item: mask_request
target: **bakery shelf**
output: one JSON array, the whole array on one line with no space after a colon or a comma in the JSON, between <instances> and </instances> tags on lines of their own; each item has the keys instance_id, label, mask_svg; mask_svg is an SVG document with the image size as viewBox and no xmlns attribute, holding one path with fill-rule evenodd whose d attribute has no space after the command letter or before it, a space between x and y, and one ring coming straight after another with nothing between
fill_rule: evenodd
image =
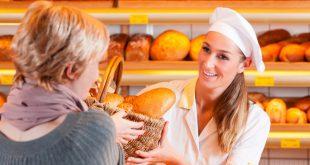
<instances>
[{"instance_id":1,"label":"bakery shelf","mask_svg":"<svg viewBox=\"0 0 310 165\"><path fill-rule=\"evenodd\" d=\"M122 83L122 85L127 86L141 86L153 84L158 82L175 80L178 79L188 79L194 77L198 74L197 69L199 64L195 61L171 61L173 62L165 61L146 61L144 62L125 62ZM310 87L310 63L308 62L293 63L275 62L266 63L266 71L263 73L259 73L255 71L253 67L252 67L245 71L246 81L247 86L266 86L273 87L271 86L282 87ZM14 73L15 73L13 64L9 62L0 62L0 85L10 85L12 82ZM105 64L100 65L101 73L104 73Z\"/></svg>"},{"instance_id":2,"label":"bakery shelf","mask_svg":"<svg viewBox=\"0 0 310 165\"><path fill-rule=\"evenodd\" d=\"M222 6L234 8L252 22L270 22L274 23L279 22L289 22L310 23L310 1L275 1L277 2L270 1L234 1L233 3L230 1L190 1L192 2L184 1L139 1L121 0L119 3L119 8L112 8L112 1L58 1L53 3L74 6L82 9L99 19L109 24L129 24L132 16L142 15L148 18L146 22L150 24L173 23L173 24L182 23L208 23L208 18L215 7ZM31 2L0 2L0 22L5 22L9 23L20 22L24 12L27 7Z\"/></svg>"},{"instance_id":3,"label":"bakery shelf","mask_svg":"<svg viewBox=\"0 0 310 165\"><path fill-rule=\"evenodd\" d=\"M296 124L272 124L265 148L293 148L297 149L298 148L310 148L310 124L304 124L300 125Z\"/></svg>"}]
</instances>

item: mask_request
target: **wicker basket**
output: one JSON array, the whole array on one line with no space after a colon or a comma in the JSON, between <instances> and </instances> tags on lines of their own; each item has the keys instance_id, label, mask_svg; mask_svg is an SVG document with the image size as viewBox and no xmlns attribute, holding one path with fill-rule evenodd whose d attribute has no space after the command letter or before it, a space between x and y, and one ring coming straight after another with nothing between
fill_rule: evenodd
<instances>
[{"instance_id":1,"label":"wicker basket","mask_svg":"<svg viewBox=\"0 0 310 165\"><path fill-rule=\"evenodd\" d=\"M154 149L158 147L158 143L161 137L161 133L165 124L164 120L160 119L154 119L144 115L131 112L128 112L125 118L131 121L140 122L144 122L143 130L146 132L141 136L134 140L129 141L126 145L123 145L123 150L124 148L126 158L132 156L134 157L138 155L134 154L136 150L149 151ZM112 82L115 81L116 87L114 93L117 93L120 83L122 75L123 63L123 58L115 56L111 59L103 76L102 81L100 85L99 94L96 99L92 98L87 99L86 102L92 109L98 110L102 110L106 112L110 115L113 115L121 109L116 108L112 108L105 104L101 103L107 93L107 91Z\"/></svg>"}]
</instances>

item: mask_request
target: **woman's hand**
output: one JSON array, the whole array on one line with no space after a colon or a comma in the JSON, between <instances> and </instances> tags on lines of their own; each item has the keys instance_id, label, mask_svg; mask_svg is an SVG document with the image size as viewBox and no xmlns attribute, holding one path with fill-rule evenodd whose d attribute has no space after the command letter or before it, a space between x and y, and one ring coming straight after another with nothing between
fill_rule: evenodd
<instances>
[{"instance_id":1,"label":"woman's hand","mask_svg":"<svg viewBox=\"0 0 310 165\"><path fill-rule=\"evenodd\" d=\"M178 155L176 151L173 148L168 141L167 137L168 123L169 122L166 122L163 130L162 135L160 142L160 146L157 148L151 151L147 152L140 151L136 151L136 154L141 158L129 157L127 160L127 164L142 164L140 165L149 164L161 163L170 164L186 164L181 155Z\"/></svg>"},{"instance_id":2,"label":"woman's hand","mask_svg":"<svg viewBox=\"0 0 310 165\"><path fill-rule=\"evenodd\" d=\"M143 125L143 122L134 122L124 119L123 117L127 115L126 112L122 111L119 111L119 112L115 114L112 116L111 117L114 122L116 129L116 141L117 143L126 144L128 143L128 141L138 138L138 136L143 134L145 131L141 129Z\"/></svg>"}]
</instances>

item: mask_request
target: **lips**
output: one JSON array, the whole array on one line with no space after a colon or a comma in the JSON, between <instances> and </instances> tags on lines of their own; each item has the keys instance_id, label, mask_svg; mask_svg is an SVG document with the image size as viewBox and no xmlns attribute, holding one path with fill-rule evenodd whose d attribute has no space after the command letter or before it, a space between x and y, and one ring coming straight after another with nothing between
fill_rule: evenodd
<instances>
[{"instance_id":1,"label":"lips","mask_svg":"<svg viewBox=\"0 0 310 165\"><path fill-rule=\"evenodd\" d=\"M205 71L203 72L205 76L210 77L210 78L217 77L217 74L212 72Z\"/></svg>"}]
</instances>

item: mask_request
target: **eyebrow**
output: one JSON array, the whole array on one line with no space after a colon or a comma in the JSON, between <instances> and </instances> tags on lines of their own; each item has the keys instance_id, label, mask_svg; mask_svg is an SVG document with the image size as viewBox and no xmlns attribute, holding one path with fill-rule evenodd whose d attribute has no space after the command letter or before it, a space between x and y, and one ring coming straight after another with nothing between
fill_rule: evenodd
<instances>
[{"instance_id":1,"label":"eyebrow","mask_svg":"<svg viewBox=\"0 0 310 165\"><path fill-rule=\"evenodd\" d=\"M231 54L229 51L223 50L217 50L218 52ZM205 41L202 43L206 45L209 47L211 47L210 44Z\"/></svg>"}]
</instances>

